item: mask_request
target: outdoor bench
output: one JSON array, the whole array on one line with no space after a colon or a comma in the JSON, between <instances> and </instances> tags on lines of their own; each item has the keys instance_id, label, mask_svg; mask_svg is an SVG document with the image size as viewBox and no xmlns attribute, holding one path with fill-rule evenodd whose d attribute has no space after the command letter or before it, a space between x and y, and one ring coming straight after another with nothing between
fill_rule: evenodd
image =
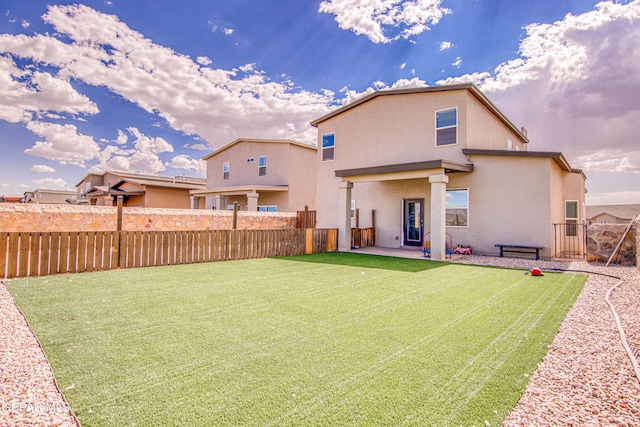
<instances>
[{"instance_id":1,"label":"outdoor bench","mask_svg":"<svg viewBox=\"0 0 640 427\"><path fill-rule=\"evenodd\" d=\"M543 246L521 245L497 244L495 246L500 248L500 257L503 257L504 252L512 253L516 253L533 254L532 250L535 251L536 260L539 260L539 251L544 248Z\"/></svg>"}]
</instances>

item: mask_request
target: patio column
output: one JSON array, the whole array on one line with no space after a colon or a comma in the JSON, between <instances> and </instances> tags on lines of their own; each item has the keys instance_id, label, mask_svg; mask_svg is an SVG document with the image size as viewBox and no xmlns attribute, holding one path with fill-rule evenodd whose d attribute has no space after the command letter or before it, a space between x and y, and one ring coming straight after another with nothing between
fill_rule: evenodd
<instances>
[{"instance_id":1,"label":"patio column","mask_svg":"<svg viewBox=\"0 0 640 427\"><path fill-rule=\"evenodd\" d=\"M215 195L215 199L214 204L216 210L219 210L226 209L226 207L223 207L223 204L224 196L220 195Z\"/></svg>"},{"instance_id":2,"label":"patio column","mask_svg":"<svg viewBox=\"0 0 640 427\"><path fill-rule=\"evenodd\" d=\"M444 260L446 256L445 250L446 248L446 185L450 179L444 174L433 175L428 178L431 186L431 217L430 221L431 237L431 259L436 260Z\"/></svg>"},{"instance_id":3,"label":"patio column","mask_svg":"<svg viewBox=\"0 0 640 427\"><path fill-rule=\"evenodd\" d=\"M338 213L339 216L338 221L338 251L350 251L351 247L351 203L353 183L348 181L339 182Z\"/></svg>"},{"instance_id":4,"label":"patio column","mask_svg":"<svg viewBox=\"0 0 640 427\"><path fill-rule=\"evenodd\" d=\"M199 208L200 197L196 196L190 196L190 206L192 210L196 209L200 209Z\"/></svg>"},{"instance_id":5,"label":"patio column","mask_svg":"<svg viewBox=\"0 0 640 427\"><path fill-rule=\"evenodd\" d=\"M248 192L247 197L248 206L247 210L250 211L257 211L258 209L258 201L259 195L256 191L249 193Z\"/></svg>"}]
</instances>

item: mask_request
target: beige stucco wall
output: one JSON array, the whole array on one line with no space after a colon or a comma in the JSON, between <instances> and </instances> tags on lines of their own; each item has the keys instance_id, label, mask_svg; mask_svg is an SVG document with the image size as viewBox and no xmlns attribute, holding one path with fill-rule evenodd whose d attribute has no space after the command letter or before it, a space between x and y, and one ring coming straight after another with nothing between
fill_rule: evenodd
<instances>
[{"instance_id":1,"label":"beige stucco wall","mask_svg":"<svg viewBox=\"0 0 640 427\"><path fill-rule=\"evenodd\" d=\"M116 207L11 204L0 204L0 231L108 231L116 229ZM123 208L123 230L145 230L150 231L228 229L232 228L232 211L164 209L133 208ZM295 227L296 215L291 213L238 212L238 229L283 229Z\"/></svg>"},{"instance_id":2,"label":"beige stucco wall","mask_svg":"<svg viewBox=\"0 0 640 427\"><path fill-rule=\"evenodd\" d=\"M302 146L285 141L273 140L242 140L206 159L207 163L207 188L214 189L243 186L289 186L288 192L259 192L258 205L277 205L279 211L290 211L303 210L306 204L312 210L316 208L316 170L317 166L316 147ZM262 155L267 157L267 172L265 176L259 176L259 159ZM247 198L232 196L227 198L228 205L237 200L240 205L246 208ZM230 163L230 172L228 181L223 179L223 165L226 161Z\"/></svg>"},{"instance_id":3,"label":"beige stucco wall","mask_svg":"<svg viewBox=\"0 0 640 427\"><path fill-rule=\"evenodd\" d=\"M469 159L462 152L462 148L491 149L507 149L507 140L511 138L514 148L526 149L525 145L518 136L501 122L483 105L465 90L454 91L380 96L320 123L318 127L318 146L321 147L322 135L331 133L335 135L335 160L322 162L322 150L318 149L317 209L319 226L337 227L337 190L340 179L335 177L335 170L369 167L443 159L463 164L469 163ZM436 147L435 111L458 107L458 143L452 146ZM359 195L364 185L355 184L353 197L359 201L370 197ZM376 205L389 202L376 197ZM387 242L383 234L378 234L379 242ZM423 196L428 200L428 184ZM403 228L396 221L395 228ZM442 172L433 169L433 175ZM402 202L393 204L402 207ZM394 239L397 232L392 232ZM385 184L387 188L392 184Z\"/></svg>"}]
</instances>

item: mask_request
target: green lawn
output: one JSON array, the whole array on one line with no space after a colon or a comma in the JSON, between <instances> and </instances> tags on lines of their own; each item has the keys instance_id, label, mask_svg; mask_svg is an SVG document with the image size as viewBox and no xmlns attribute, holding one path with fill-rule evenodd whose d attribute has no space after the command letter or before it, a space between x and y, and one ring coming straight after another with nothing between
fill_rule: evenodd
<instances>
[{"instance_id":1,"label":"green lawn","mask_svg":"<svg viewBox=\"0 0 640 427\"><path fill-rule=\"evenodd\" d=\"M563 319L582 289L587 276L545 273L544 277L531 277L522 271L365 255L334 253L303 256L125 270L13 280L7 283L42 343L61 387L83 426L227 425L231 426L382 425L498 425L520 397Z\"/></svg>"}]
</instances>

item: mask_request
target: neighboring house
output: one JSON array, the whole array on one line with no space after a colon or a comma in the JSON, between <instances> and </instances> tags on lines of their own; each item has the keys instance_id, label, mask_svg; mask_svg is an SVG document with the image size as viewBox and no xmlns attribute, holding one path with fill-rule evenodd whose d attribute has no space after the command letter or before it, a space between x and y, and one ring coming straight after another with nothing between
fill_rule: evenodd
<instances>
[{"instance_id":1,"label":"neighboring house","mask_svg":"<svg viewBox=\"0 0 640 427\"><path fill-rule=\"evenodd\" d=\"M589 224L594 223L625 224L630 223L634 216L640 213L640 204L625 204L623 205L598 205L586 206L586 217Z\"/></svg>"},{"instance_id":2,"label":"neighboring house","mask_svg":"<svg viewBox=\"0 0 640 427\"><path fill-rule=\"evenodd\" d=\"M9 196L3 195L1 196L0 197L0 203L22 203L24 199L20 196Z\"/></svg>"},{"instance_id":3,"label":"neighboring house","mask_svg":"<svg viewBox=\"0 0 640 427\"><path fill-rule=\"evenodd\" d=\"M450 235L454 247L458 244L470 245L474 253L494 255L499 252L495 244L533 245L545 247L540 253L544 257L554 256L554 222L575 224L584 222L585 177L581 170L572 169L561 153L529 151L526 130L517 128L474 84L455 85L382 91L373 93L311 122L318 130L317 227L339 227L339 250L349 250L352 209L360 209L361 218L367 218L366 211L376 210L376 245L384 247L420 246L425 238L430 241L433 259L443 259ZM566 233L573 239L576 229L569 227Z\"/></svg>"},{"instance_id":4,"label":"neighboring house","mask_svg":"<svg viewBox=\"0 0 640 427\"><path fill-rule=\"evenodd\" d=\"M161 208L188 209L205 207L197 205L198 201L190 195L190 191L206 188L204 179L183 176L167 177L109 171L102 174L88 174L76 185L77 191L77 203L104 206L115 206L117 197L123 197L123 206L130 207Z\"/></svg>"},{"instance_id":5,"label":"neighboring house","mask_svg":"<svg viewBox=\"0 0 640 427\"><path fill-rule=\"evenodd\" d=\"M77 195L76 191L59 190L41 189L37 189L31 192L25 192L23 199L24 203L43 204L75 204Z\"/></svg>"},{"instance_id":6,"label":"neighboring house","mask_svg":"<svg viewBox=\"0 0 640 427\"><path fill-rule=\"evenodd\" d=\"M240 210L280 212L303 210L306 206L315 210L316 192L317 148L310 145L288 140L254 139L240 138L203 157L207 164L207 190L197 190L190 192L194 197L206 198L206 209L232 209L234 202L238 204Z\"/></svg>"}]
</instances>

